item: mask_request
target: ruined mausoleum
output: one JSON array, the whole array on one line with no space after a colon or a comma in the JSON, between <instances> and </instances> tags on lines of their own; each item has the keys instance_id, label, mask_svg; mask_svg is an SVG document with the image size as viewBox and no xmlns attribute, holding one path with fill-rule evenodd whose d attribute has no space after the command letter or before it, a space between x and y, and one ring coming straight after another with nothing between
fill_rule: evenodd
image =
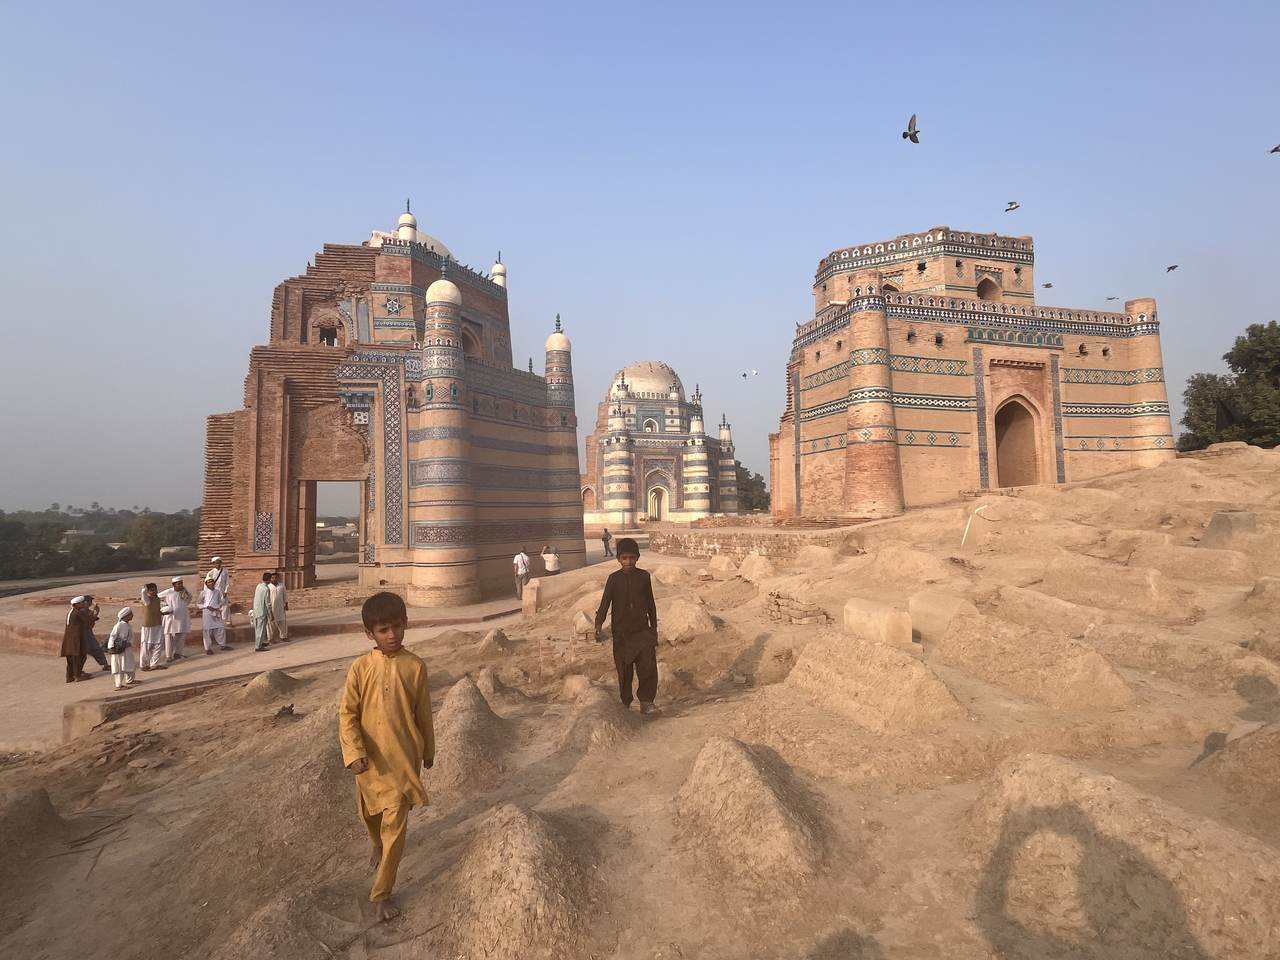
<instances>
[{"instance_id":1,"label":"ruined mausoleum","mask_svg":"<svg viewBox=\"0 0 1280 960\"><path fill-rule=\"evenodd\" d=\"M570 342L557 323L547 340L542 374L513 367L506 268L500 257L487 274L459 264L444 243L418 230L416 217L406 209L395 231L376 231L362 244L326 244L305 272L275 287L267 343L251 349L242 410L208 417L200 553L202 568L217 553L233 568L233 597L245 599L264 570L280 570L288 586L314 583L316 484L321 481L359 481L359 580L362 586L394 589L416 605L459 605L511 590L511 557L521 545L536 553L545 543L557 546L566 570L582 566L584 555Z\"/></svg>"},{"instance_id":2,"label":"ruined mausoleum","mask_svg":"<svg viewBox=\"0 0 1280 960\"><path fill-rule=\"evenodd\" d=\"M967 233L940 226L930 231L833 251L820 262L814 280L815 316L797 327L787 370L786 404L778 432L770 435L772 505L775 516L883 517L898 514L906 507L950 500L967 491L1082 480L1125 469L1159 464L1175 457L1154 299L1128 299L1121 313L1037 303L1033 238Z\"/></svg>"}]
</instances>

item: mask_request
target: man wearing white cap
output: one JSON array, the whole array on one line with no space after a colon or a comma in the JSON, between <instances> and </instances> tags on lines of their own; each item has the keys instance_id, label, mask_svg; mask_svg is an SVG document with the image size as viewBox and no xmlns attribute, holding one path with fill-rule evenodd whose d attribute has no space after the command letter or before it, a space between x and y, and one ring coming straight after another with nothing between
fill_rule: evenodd
<instances>
[{"instance_id":1,"label":"man wearing white cap","mask_svg":"<svg viewBox=\"0 0 1280 960\"><path fill-rule=\"evenodd\" d=\"M214 586L219 592L223 598L223 606L221 612L221 617L224 628L231 625L229 593L230 582L228 569L226 569L220 556L215 556L210 559L213 565L206 577L206 582L209 576L213 576L215 580Z\"/></svg>"},{"instance_id":2,"label":"man wearing white cap","mask_svg":"<svg viewBox=\"0 0 1280 960\"><path fill-rule=\"evenodd\" d=\"M162 605L163 627L166 662L171 662L184 656L183 650L190 627L190 611L191 595L185 588L181 576L172 578L170 587L159 594Z\"/></svg>"},{"instance_id":3,"label":"man wearing white cap","mask_svg":"<svg viewBox=\"0 0 1280 960\"><path fill-rule=\"evenodd\" d=\"M117 620L107 641L107 649L110 659L110 666L116 689L133 685L135 681L136 660L133 651L133 638L131 621L134 615L132 608L127 606L118 611Z\"/></svg>"},{"instance_id":4,"label":"man wearing white cap","mask_svg":"<svg viewBox=\"0 0 1280 960\"><path fill-rule=\"evenodd\" d=\"M223 594L216 588L217 576L215 571L210 571L205 580L205 587L201 590L196 605L202 612L203 643L206 655L212 655L215 651L215 647L220 650L226 650L225 625L222 614L225 599Z\"/></svg>"}]
</instances>

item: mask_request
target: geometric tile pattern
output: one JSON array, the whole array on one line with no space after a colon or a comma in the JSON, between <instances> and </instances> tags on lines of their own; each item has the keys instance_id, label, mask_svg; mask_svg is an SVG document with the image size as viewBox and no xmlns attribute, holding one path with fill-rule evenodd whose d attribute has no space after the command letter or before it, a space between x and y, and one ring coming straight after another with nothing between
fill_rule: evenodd
<instances>
[{"instance_id":1,"label":"geometric tile pattern","mask_svg":"<svg viewBox=\"0 0 1280 960\"><path fill-rule=\"evenodd\" d=\"M893 397L893 405L898 408L919 409L933 409L967 411L975 409L976 405L975 396L960 396L900 393L894 392Z\"/></svg>"},{"instance_id":2,"label":"geometric tile pattern","mask_svg":"<svg viewBox=\"0 0 1280 960\"><path fill-rule=\"evenodd\" d=\"M1165 416L1169 415L1169 407L1166 402L1156 401L1143 401L1134 403L1063 403L1063 413L1067 418L1108 417L1126 418L1130 417Z\"/></svg>"},{"instance_id":3,"label":"geometric tile pattern","mask_svg":"<svg viewBox=\"0 0 1280 960\"><path fill-rule=\"evenodd\" d=\"M833 366L804 377L801 382L801 389L812 389L843 378L847 376L849 365L849 361L844 361Z\"/></svg>"},{"instance_id":4,"label":"geometric tile pattern","mask_svg":"<svg viewBox=\"0 0 1280 960\"><path fill-rule=\"evenodd\" d=\"M1061 394L1059 374L1059 360L1057 355L1051 355L1050 362L1054 429L1055 439L1055 453L1057 482L1062 483L1066 481L1063 433Z\"/></svg>"},{"instance_id":5,"label":"geometric tile pattern","mask_svg":"<svg viewBox=\"0 0 1280 960\"><path fill-rule=\"evenodd\" d=\"M274 544L274 516L272 512L261 511L255 513L253 546L254 552L272 552Z\"/></svg>"},{"instance_id":6,"label":"geometric tile pattern","mask_svg":"<svg viewBox=\"0 0 1280 960\"><path fill-rule=\"evenodd\" d=\"M850 355L850 364L854 366L869 365L883 365L888 363L888 349L879 347L859 348L852 351Z\"/></svg>"},{"instance_id":7,"label":"geometric tile pattern","mask_svg":"<svg viewBox=\"0 0 1280 960\"><path fill-rule=\"evenodd\" d=\"M1062 369L1062 382L1076 384L1121 385L1134 385L1142 383L1164 382L1165 378L1163 368L1142 368L1130 370L1117 370L1067 367Z\"/></svg>"},{"instance_id":8,"label":"geometric tile pattern","mask_svg":"<svg viewBox=\"0 0 1280 960\"><path fill-rule=\"evenodd\" d=\"M895 372L925 374L962 376L966 376L970 374L967 361L960 359L947 359L906 355L894 355L891 359L891 367Z\"/></svg>"},{"instance_id":9,"label":"geometric tile pattern","mask_svg":"<svg viewBox=\"0 0 1280 960\"><path fill-rule=\"evenodd\" d=\"M420 374L421 360L409 354L396 351L369 351L353 355L359 361L340 364L335 372L338 382L354 380L382 381L384 475L384 541L388 544L400 544L404 543L403 526L403 459L402 418L399 382L399 364L417 363Z\"/></svg>"},{"instance_id":10,"label":"geometric tile pattern","mask_svg":"<svg viewBox=\"0 0 1280 960\"><path fill-rule=\"evenodd\" d=\"M975 389L976 425L978 444L979 475L980 489L986 490L990 488L989 467L989 457L987 437L987 413L985 391L985 372L983 364L983 349L979 347L972 348Z\"/></svg>"}]
</instances>

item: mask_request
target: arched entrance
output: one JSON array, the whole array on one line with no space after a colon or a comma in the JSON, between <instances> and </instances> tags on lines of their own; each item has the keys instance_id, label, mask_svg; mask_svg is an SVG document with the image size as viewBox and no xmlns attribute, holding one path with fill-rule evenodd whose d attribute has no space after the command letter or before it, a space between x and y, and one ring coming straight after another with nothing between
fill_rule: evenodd
<instances>
[{"instance_id":1,"label":"arched entrance","mask_svg":"<svg viewBox=\"0 0 1280 960\"><path fill-rule=\"evenodd\" d=\"M663 520L667 519L668 503L668 493L663 487L654 487L649 490L648 497L648 519L653 520Z\"/></svg>"},{"instance_id":2,"label":"arched entrance","mask_svg":"<svg viewBox=\"0 0 1280 960\"><path fill-rule=\"evenodd\" d=\"M986 301L996 301L1000 299L1000 290L996 282L989 277L983 277L977 285L976 292L978 299Z\"/></svg>"},{"instance_id":3,"label":"arched entrance","mask_svg":"<svg viewBox=\"0 0 1280 960\"><path fill-rule=\"evenodd\" d=\"M584 511L594 511L596 508L596 498L594 490L590 487L585 487L582 492L582 501Z\"/></svg>"},{"instance_id":4,"label":"arched entrance","mask_svg":"<svg viewBox=\"0 0 1280 960\"><path fill-rule=\"evenodd\" d=\"M1014 398L1005 402L997 411L995 417L997 480L999 487L1010 487L1040 483L1037 455L1036 425L1032 412L1020 399Z\"/></svg>"}]
</instances>

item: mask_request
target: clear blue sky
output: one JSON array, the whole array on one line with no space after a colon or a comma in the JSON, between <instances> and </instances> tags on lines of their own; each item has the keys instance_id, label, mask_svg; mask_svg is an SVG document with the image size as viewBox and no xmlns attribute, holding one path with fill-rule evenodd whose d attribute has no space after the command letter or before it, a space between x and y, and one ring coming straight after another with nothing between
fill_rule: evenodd
<instances>
[{"instance_id":1,"label":"clear blue sky","mask_svg":"<svg viewBox=\"0 0 1280 960\"><path fill-rule=\"evenodd\" d=\"M1280 12L1277 3L871 4L606 4L257 4L8 4L0 34L0 270L4 275L0 508L41 507L52 501L175 509L200 503L205 414L238 408L250 347L266 341L272 286L300 271L324 242L361 242L372 228L390 228L409 195L422 228L446 241L459 259L486 270L499 247L509 267L515 356L541 370L542 344L558 311L573 342L579 416L585 433L612 372L632 359L663 358L704 391L709 419L728 412L743 463L767 474L767 439L784 405L784 365L795 324L812 316L810 285L817 261L832 248L940 225L1035 235L1038 279L1055 282L1049 304L1102 308L1108 295L1158 297L1172 402L1190 372L1221 369L1220 356L1246 324L1277 317L1263 290L1275 268L1280 169L1275 52ZM898 135L909 113L919 112L923 144L907 146Z\"/></svg>"}]
</instances>

